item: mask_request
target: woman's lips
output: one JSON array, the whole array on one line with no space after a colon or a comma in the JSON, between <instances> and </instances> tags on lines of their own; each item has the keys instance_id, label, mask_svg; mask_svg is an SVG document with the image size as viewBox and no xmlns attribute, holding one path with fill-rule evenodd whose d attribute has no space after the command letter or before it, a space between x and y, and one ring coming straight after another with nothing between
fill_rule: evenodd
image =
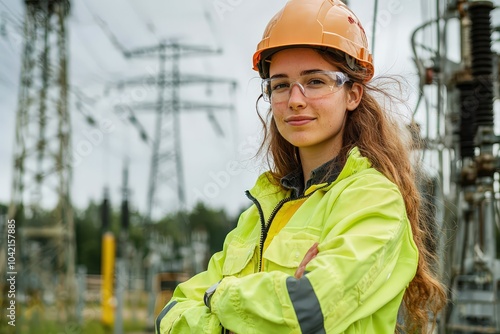
<instances>
[{"instance_id":1,"label":"woman's lips","mask_svg":"<svg viewBox=\"0 0 500 334\"><path fill-rule=\"evenodd\" d=\"M301 126L309 123L313 121L315 119L311 117L291 117L287 119L286 118L285 122L290 125L293 126Z\"/></svg>"}]
</instances>

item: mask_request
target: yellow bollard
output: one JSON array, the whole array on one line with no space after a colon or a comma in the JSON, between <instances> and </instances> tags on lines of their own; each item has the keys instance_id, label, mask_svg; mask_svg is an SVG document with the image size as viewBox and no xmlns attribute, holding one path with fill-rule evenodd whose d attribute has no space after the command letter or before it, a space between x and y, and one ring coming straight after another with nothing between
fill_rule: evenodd
<instances>
[{"instance_id":1,"label":"yellow bollard","mask_svg":"<svg viewBox=\"0 0 500 334\"><path fill-rule=\"evenodd\" d=\"M102 304L102 323L106 326L112 327L114 323L114 284L115 247L115 239L112 232L104 232L102 239L102 261L101 266L102 284L101 288Z\"/></svg>"}]
</instances>

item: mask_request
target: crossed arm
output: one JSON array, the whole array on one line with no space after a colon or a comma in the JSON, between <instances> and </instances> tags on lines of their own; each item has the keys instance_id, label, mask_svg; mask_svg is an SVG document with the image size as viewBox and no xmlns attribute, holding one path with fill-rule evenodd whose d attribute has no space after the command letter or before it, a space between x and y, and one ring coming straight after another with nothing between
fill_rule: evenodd
<instances>
[{"instance_id":1,"label":"crossed arm","mask_svg":"<svg viewBox=\"0 0 500 334\"><path fill-rule=\"evenodd\" d=\"M388 192L384 183L379 189L381 193L356 190L350 194L346 191L336 204L345 207L352 207L355 202L363 203L364 207L356 206L351 210L337 211L324 219L333 219L327 223L330 228L323 231L319 245L315 244L305 254L301 262L291 275L281 271L243 273L237 277L222 269L228 264L226 256L236 256L226 247L239 232L228 234L224 250L214 255L210 261L207 271L199 274L178 286L171 301L162 312L157 321L157 334L192 332L210 334L220 334L222 325L236 333L253 333L270 331L276 333L295 333L310 332L314 324L306 323L309 316L314 317L319 313L320 323L330 333L342 332L351 324L361 319L374 310L378 310L387 303L393 303L397 313L398 301L414 274L418 254L413 248L408 224L401 212L400 193ZM211 311L204 305L203 296L208 286L221 281L211 301ZM314 299L314 309L303 308L303 301L311 300L311 295ZM403 263L400 256L402 248L406 248ZM398 275L391 275L397 266Z\"/></svg>"}]
</instances>

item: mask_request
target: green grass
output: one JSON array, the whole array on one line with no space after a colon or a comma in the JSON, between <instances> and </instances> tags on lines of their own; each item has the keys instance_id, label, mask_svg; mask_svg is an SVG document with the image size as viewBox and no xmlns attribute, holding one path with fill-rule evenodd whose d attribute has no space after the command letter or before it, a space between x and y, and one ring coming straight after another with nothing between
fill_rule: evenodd
<instances>
[{"instance_id":1,"label":"green grass","mask_svg":"<svg viewBox=\"0 0 500 334\"><path fill-rule=\"evenodd\" d=\"M65 334L113 334L113 328L103 325L99 319L85 319L82 325L75 321L64 322L51 319L46 319L46 312L29 311L31 312L26 312L29 316L18 313L16 316L15 327L11 326L6 322L10 320L4 316L0 321L0 333L5 334ZM123 325L124 333L129 333L146 332L147 324L141 320L135 320L125 319Z\"/></svg>"},{"instance_id":2,"label":"green grass","mask_svg":"<svg viewBox=\"0 0 500 334\"><path fill-rule=\"evenodd\" d=\"M75 323L62 324L51 320L31 319L33 320L18 322L16 319L16 326L14 327L4 324L0 324L0 333L11 334L37 334L41 333L46 334L113 334L113 327L106 327L97 320L88 321L82 325ZM141 331L146 332L146 324L129 321L124 321L124 333L140 332Z\"/></svg>"}]
</instances>

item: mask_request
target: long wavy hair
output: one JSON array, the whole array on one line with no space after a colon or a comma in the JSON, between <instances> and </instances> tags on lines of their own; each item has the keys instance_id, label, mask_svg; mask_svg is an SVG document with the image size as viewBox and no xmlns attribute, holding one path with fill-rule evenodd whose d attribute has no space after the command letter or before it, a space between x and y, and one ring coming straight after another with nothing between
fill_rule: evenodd
<instances>
[{"instance_id":1,"label":"long wavy hair","mask_svg":"<svg viewBox=\"0 0 500 334\"><path fill-rule=\"evenodd\" d=\"M438 313L445 307L447 299L446 289L437 276L437 254L430 244L436 244L432 218L424 211L423 196L418 186L418 179L423 176L412 167L415 161L411 159L412 148L417 148L419 144L409 133L405 127L399 126L402 122L385 110L375 96L381 96L385 100L404 102L390 92L386 84L377 87L370 82L365 84L365 73L360 66L349 67L345 54L337 51L316 50L323 58L348 75L350 79L345 89L350 89L355 81L364 87L364 91L359 106L353 111L347 112L341 148L337 158L344 164L349 151L354 147L358 147L362 155L368 158L374 167L398 186L404 200L414 239L419 251L419 257L416 275L410 283L403 297L403 324L399 324L398 328L409 333L428 333L430 322L435 327ZM263 127L264 137L259 152L265 154L275 183L279 184L279 180L284 176L301 167L298 150L281 136L269 108L266 117L258 114ZM389 82L398 88L402 87L400 81L393 77ZM395 106L396 102L389 105Z\"/></svg>"}]
</instances>

